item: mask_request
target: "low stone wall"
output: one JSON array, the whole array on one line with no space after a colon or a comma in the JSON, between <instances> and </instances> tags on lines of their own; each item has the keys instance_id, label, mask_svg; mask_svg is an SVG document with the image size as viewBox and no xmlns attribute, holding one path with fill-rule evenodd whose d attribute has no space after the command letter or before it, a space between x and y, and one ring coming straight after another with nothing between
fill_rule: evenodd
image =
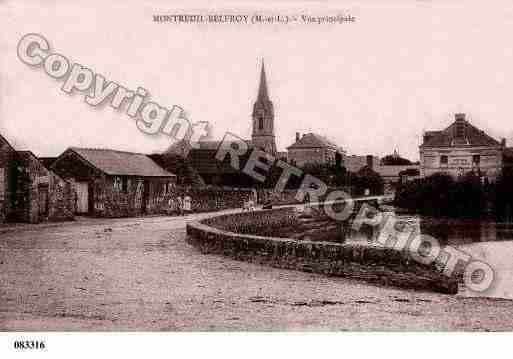
<instances>
[{"instance_id":1,"label":"low stone wall","mask_svg":"<svg viewBox=\"0 0 513 359\"><path fill-rule=\"evenodd\" d=\"M222 254L236 259L269 265L280 268L292 269L338 276L345 276L376 283L416 289L435 291L448 294L456 294L458 290L458 279L446 277L433 266L428 266L415 262L405 253L389 248L373 247L365 245L343 244L323 242L302 241L284 238L277 238L240 234L226 231L221 228L229 215L222 215L199 222L188 223L186 229L188 242L200 249L204 253ZM237 214L237 219L242 221L246 217L275 215L277 217L289 214L285 212L293 209L277 209L275 210Z\"/></svg>"},{"instance_id":2,"label":"low stone wall","mask_svg":"<svg viewBox=\"0 0 513 359\"><path fill-rule=\"evenodd\" d=\"M274 204L277 205L298 204L302 202L297 199L298 189L286 189L279 193L276 192L271 189L257 189L258 202L261 204L265 203L269 201ZM319 197L319 201L324 201L327 195L333 191L343 191L349 195L351 195L353 190L351 187L346 186L344 187L329 187L325 195Z\"/></svg>"}]
</instances>

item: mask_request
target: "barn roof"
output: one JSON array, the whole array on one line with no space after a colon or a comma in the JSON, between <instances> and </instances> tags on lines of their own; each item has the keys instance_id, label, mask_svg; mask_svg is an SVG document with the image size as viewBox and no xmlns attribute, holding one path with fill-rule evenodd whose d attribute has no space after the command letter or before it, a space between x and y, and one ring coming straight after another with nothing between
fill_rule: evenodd
<instances>
[{"instance_id":1,"label":"barn roof","mask_svg":"<svg viewBox=\"0 0 513 359\"><path fill-rule=\"evenodd\" d=\"M87 148L71 147L67 150L74 152L92 165L108 175L120 175L148 177L175 177L175 175L167 171L158 165L145 154L106 149L97 149Z\"/></svg>"}]
</instances>

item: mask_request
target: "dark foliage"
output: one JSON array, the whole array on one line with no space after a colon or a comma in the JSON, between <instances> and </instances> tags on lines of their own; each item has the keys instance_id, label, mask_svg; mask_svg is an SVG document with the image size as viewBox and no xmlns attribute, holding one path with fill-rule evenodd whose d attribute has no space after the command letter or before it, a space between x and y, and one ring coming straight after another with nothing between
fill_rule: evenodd
<instances>
[{"instance_id":1,"label":"dark foliage","mask_svg":"<svg viewBox=\"0 0 513 359\"><path fill-rule=\"evenodd\" d=\"M399 186L396 193L395 200L397 206L413 210L422 213L438 216L444 215L462 217L471 217L483 215L487 207L487 200L490 194L490 188L486 188L481 183L480 178L472 173L470 173L458 180L454 180L451 176L444 174L435 174L431 176L406 183Z\"/></svg>"}]
</instances>

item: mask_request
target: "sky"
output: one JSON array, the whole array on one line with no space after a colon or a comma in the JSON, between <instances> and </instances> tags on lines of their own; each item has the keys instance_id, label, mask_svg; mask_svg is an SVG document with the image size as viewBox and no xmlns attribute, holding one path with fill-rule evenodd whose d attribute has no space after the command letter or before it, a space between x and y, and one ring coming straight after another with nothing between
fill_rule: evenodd
<instances>
[{"instance_id":1,"label":"sky","mask_svg":"<svg viewBox=\"0 0 513 359\"><path fill-rule=\"evenodd\" d=\"M282 150L293 143L296 132L314 132L326 136L344 148L348 154L385 156L397 149L402 156L417 160L423 131L442 129L451 124L455 112L466 112L470 122L499 140L503 137L513 144L511 113L513 90L513 43L509 38L513 31L513 4L497 2L487 4L471 1L381 1L325 2L238 2L236 6L218 2L196 2L179 6L163 1L44 1L0 1L0 132L17 150L28 149L40 156L56 156L70 146L108 148L147 153L163 151L172 143L168 136L143 134L125 112L106 107L94 108L84 102L84 94L67 95L60 90L63 82L50 77L40 68L31 68L18 59L16 52L18 42L26 33L40 33L49 41L51 50L85 66L113 81L133 90L140 86L148 90L152 101L169 108L176 104L185 109L193 122L206 120L212 125L214 138L220 138L228 131L248 139L251 134L251 111L257 92L261 58L265 59L270 97L275 107L275 131L278 149ZM228 24L157 24L152 21L152 14L208 13L221 14L293 14L325 15L350 14L356 17L355 23L338 24L254 25Z\"/></svg>"}]
</instances>

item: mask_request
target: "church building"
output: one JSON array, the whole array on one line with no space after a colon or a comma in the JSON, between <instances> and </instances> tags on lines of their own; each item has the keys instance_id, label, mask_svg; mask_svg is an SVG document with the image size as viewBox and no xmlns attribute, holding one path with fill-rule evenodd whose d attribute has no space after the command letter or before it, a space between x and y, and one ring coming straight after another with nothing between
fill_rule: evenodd
<instances>
[{"instance_id":1,"label":"church building","mask_svg":"<svg viewBox=\"0 0 513 359\"><path fill-rule=\"evenodd\" d=\"M229 156L223 163L216 160L215 156L222 141L217 141L203 140L193 146L185 140L172 145L164 154L160 155L163 159L162 163L166 163L165 158L167 156L179 155L185 157L185 161L202 179L207 184L211 184L237 186L249 185L251 182L246 175L235 169L230 166ZM251 139L245 140L249 148L259 148L276 157L280 158L283 154L277 152L274 130L274 108L273 103L270 99L264 63L262 61L257 97L251 114L252 128L252 134ZM171 168L166 168L171 171Z\"/></svg>"},{"instance_id":2,"label":"church building","mask_svg":"<svg viewBox=\"0 0 513 359\"><path fill-rule=\"evenodd\" d=\"M252 136L252 142L253 146L263 149L266 152L275 156L277 154L274 131L274 109L273 104L269 97L266 78L265 67L264 63L262 62L259 87L257 99L253 106L252 121L253 119Z\"/></svg>"}]
</instances>

